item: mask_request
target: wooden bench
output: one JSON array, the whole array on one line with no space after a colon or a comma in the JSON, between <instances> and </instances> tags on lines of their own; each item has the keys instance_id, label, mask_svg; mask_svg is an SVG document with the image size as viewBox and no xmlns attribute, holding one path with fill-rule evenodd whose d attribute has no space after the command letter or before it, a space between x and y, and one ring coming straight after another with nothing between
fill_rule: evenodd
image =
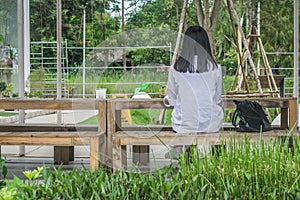
<instances>
[{"instance_id":1,"label":"wooden bench","mask_svg":"<svg viewBox=\"0 0 300 200\"><path fill-rule=\"evenodd\" d=\"M0 145L44 145L55 146L54 151L54 159L55 163L61 163L68 164L69 160L72 160L74 156L74 150L73 146L84 145L90 145L90 167L94 169L99 167L99 161L104 162L106 135L106 100L84 99L61 99L57 100L47 99L20 99L16 98L8 99L0 99L0 109L29 110L41 110L45 109L50 110L98 110L98 114L99 122L97 126L65 125L43 124L0 124Z\"/></svg>"},{"instance_id":2,"label":"wooden bench","mask_svg":"<svg viewBox=\"0 0 300 200\"><path fill-rule=\"evenodd\" d=\"M285 75L273 75L274 80L278 90L279 90L280 97L284 97L285 96L285 92L284 81ZM260 83L262 88L269 88L269 86L268 79L266 75L259 75L259 77ZM276 88L271 88L274 89Z\"/></svg>"},{"instance_id":3,"label":"wooden bench","mask_svg":"<svg viewBox=\"0 0 300 200\"><path fill-rule=\"evenodd\" d=\"M109 157L111 157L111 165L115 170L126 166L126 145L137 145L137 152L144 153L144 157L140 157L138 162L142 164L148 161L149 156L145 156L149 151L149 145L161 145L165 144L170 145L188 145L193 143L200 144L217 144L221 138L225 139L232 136L232 134L238 137L243 137L246 135L255 140L263 135L263 139L267 139L287 135L289 130L297 131L297 102L296 98L274 98L270 99L264 98L251 98L251 100L259 102L264 108L281 108L281 122L279 130L274 130L264 134L254 133L237 133L234 131L222 131L219 133L192 134L188 135L175 134L170 131L170 127L162 126L123 126L121 122L121 110L126 109L166 109L161 99L149 99L145 100L139 99L119 99L109 100L107 103L107 152ZM235 108L234 99L226 98L224 101L224 108Z\"/></svg>"}]
</instances>

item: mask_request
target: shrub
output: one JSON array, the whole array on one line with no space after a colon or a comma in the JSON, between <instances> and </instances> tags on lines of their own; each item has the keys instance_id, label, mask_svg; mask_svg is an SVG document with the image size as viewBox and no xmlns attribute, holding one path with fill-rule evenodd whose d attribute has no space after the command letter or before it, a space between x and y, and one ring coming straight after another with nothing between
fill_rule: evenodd
<instances>
[{"instance_id":1,"label":"shrub","mask_svg":"<svg viewBox=\"0 0 300 200\"><path fill-rule=\"evenodd\" d=\"M6 82L0 82L0 93L5 90L7 86Z\"/></svg>"}]
</instances>

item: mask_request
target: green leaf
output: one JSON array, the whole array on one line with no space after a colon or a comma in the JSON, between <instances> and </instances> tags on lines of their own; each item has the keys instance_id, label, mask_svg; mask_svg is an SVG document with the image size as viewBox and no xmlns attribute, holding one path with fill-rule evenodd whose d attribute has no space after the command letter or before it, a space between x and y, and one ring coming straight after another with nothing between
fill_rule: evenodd
<instances>
[{"instance_id":1,"label":"green leaf","mask_svg":"<svg viewBox=\"0 0 300 200\"><path fill-rule=\"evenodd\" d=\"M136 88L134 92L134 94L137 94L141 89L140 88Z\"/></svg>"},{"instance_id":2,"label":"green leaf","mask_svg":"<svg viewBox=\"0 0 300 200\"><path fill-rule=\"evenodd\" d=\"M6 178L8 171L6 166L4 166L6 165L2 166L2 174L4 178Z\"/></svg>"},{"instance_id":3,"label":"green leaf","mask_svg":"<svg viewBox=\"0 0 300 200\"><path fill-rule=\"evenodd\" d=\"M145 90L148 86L148 84L147 83L143 84L140 88L140 90Z\"/></svg>"},{"instance_id":4,"label":"green leaf","mask_svg":"<svg viewBox=\"0 0 300 200\"><path fill-rule=\"evenodd\" d=\"M251 174L249 173L245 173L246 178L249 180L251 179Z\"/></svg>"},{"instance_id":5,"label":"green leaf","mask_svg":"<svg viewBox=\"0 0 300 200\"><path fill-rule=\"evenodd\" d=\"M134 94L136 94L141 91L146 89L149 85L150 84L145 83L141 85L141 87L135 89Z\"/></svg>"}]
</instances>

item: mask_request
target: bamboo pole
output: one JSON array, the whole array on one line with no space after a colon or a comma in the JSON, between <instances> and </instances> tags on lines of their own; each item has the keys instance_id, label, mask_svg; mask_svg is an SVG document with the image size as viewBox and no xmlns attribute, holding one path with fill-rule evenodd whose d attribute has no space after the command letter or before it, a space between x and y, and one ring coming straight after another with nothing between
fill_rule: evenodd
<instances>
[{"instance_id":1,"label":"bamboo pole","mask_svg":"<svg viewBox=\"0 0 300 200\"><path fill-rule=\"evenodd\" d=\"M188 0L184 0L183 3L182 11L181 16L179 27L176 43L172 60L172 64L174 64L177 58L177 56L179 49L180 44L181 36L182 33L185 20L187 6ZM163 109L160 111L160 115L158 121L159 124L163 124L164 120L165 113L165 109ZM166 85L166 89L165 93L167 94L167 90L168 88Z\"/></svg>"},{"instance_id":2,"label":"bamboo pole","mask_svg":"<svg viewBox=\"0 0 300 200\"><path fill-rule=\"evenodd\" d=\"M253 62L251 54L249 48L248 43L246 39L239 21L239 19L233 4L232 1L233 0L227 0L227 7L228 5L236 21L239 33L241 34L242 39L246 53L249 64L252 69L257 86L259 93L263 93L260 82L258 76L256 72L255 66Z\"/></svg>"},{"instance_id":3,"label":"bamboo pole","mask_svg":"<svg viewBox=\"0 0 300 200\"><path fill-rule=\"evenodd\" d=\"M273 85L275 89L275 91L278 91L278 89L274 78L272 72L271 68L266 55L262 42L260 37L258 37L258 40L262 56L264 58L267 72L269 75Z\"/></svg>"},{"instance_id":4,"label":"bamboo pole","mask_svg":"<svg viewBox=\"0 0 300 200\"><path fill-rule=\"evenodd\" d=\"M235 76L234 81L231 87L231 91L232 90L235 82L238 77L238 81L237 86L235 90L239 91L241 88L243 80L244 80L244 84L247 91L249 94L249 89L247 80L245 75L243 63L244 59L244 57L242 54L242 50L241 52L242 46L240 41L241 39L239 32L238 34L237 32L233 22L233 18L232 14L231 9L227 6L230 17L231 22L233 30L234 35L234 39L235 39L238 57L238 61L239 61L237 70Z\"/></svg>"},{"instance_id":5,"label":"bamboo pole","mask_svg":"<svg viewBox=\"0 0 300 200\"><path fill-rule=\"evenodd\" d=\"M182 10L180 22L179 27L176 43L172 60L172 64L174 64L176 60L179 49L181 37L182 32L185 19L187 6L188 0L184 0Z\"/></svg>"}]
</instances>

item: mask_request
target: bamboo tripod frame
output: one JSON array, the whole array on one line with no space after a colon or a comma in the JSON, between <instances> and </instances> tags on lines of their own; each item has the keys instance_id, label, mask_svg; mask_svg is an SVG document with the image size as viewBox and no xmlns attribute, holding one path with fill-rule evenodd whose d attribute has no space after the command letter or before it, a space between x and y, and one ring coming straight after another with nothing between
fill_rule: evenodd
<instances>
[{"instance_id":1,"label":"bamboo tripod frame","mask_svg":"<svg viewBox=\"0 0 300 200\"><path fill-rule=\"evenodd\" d=\"M239 63L231 89L232 91L228 94L233 96L238 94L238 97L243 96L253 97L256 96L269 96L269 94L273 97L279 97L279 92L273 76L272 71L267 58L260 36L261 35L257 35L249 34L246 38L242 30L239 19L233 4L231 0L227 0L227 6L231 21L234 32L235 39L237 50L238 55ZM249 48L248 41L249 37L254 37L257 39L259 48L262 58L264 66L264 72L267 78L268 84L268 89L271 91L267 94L264 94L260 82ZM250 91L245 72L244 68L244 64L246 60L247 60L252 70L257 87L258 91L258 94L252 93ZM246 91L242 91L242 82L244 84ZM238 83L234 91L233 89L234 85L237 80ZM241 39L244 46L244 50L242 52L242 45L240 41ZM234 21L236 22L238 31L235 27Z\"/></svg>"}]
</instances>

